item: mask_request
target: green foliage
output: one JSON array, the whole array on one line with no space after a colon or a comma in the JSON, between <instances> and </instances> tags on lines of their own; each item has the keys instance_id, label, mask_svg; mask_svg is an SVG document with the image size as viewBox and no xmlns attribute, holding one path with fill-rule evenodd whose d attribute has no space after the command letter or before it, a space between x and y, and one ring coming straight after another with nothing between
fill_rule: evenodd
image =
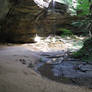
<instances>
[{"instance_id":1,"label":"green foliage","mask_svg":"<svg viewBox=\"0 0 92 92\"><path fill-rule=\"evenodd\" d=\"M90 14L89 13L89 1L87 0L78 0L77 12L78 10L79 12L80 17L81 16Z\"/></svg>"},{"instance_id":2,"label":"green foliage","mask_svg":"<svg viewBox=\"0 0 92 92\"><path fill-rule=\"evenodd\" d=\"M76 21L78 22L74 22L70 25L73 25L75 27L81 27L82 24L83 26L83 22L81 21Z\"/></svg>"},{"instance_id":3,"label":"green foliage","mask_svg":"<svg viewBox=\"0 0 92 92\"><path fill-rule=\"evenodd\" d=\"M71 55L73 55L73 57L82 59L82 60L87 62L92 61L92 38L90 39L89 39L86 41L85 42L83 48L82 48L77 52L75 52Z\"/></svg>"},{"instance_id":4,"label":"green foliage","mask_svg":"<svg viewBox=\"0 0 92 92\"><path fill-rule=\"evenodd\" d=\"M90 3L89 0L64 0L65 1L69 2L65 4L69 5L69 9L71 12L71 13L75 15L76 13L80 16L84 16L89 14L89 9L91 1ZM62 0L60 0L62 1L64 1Z\"/></svg>"},{"instance_id":5,"label":"green foliage","mask_svg":"<svg viewBox=\"0 0 92 92\"><path fill-rule=\"evenodd\" d=\"M70 24L73 26L73 27L79 29L76 31L72 31L78 34L81 34L83 36L90 36L89 32L92 32L91 30L92 26L92 19L90 17L86 17L86 18L82 20L78 20Z\"/></svg>"},{"instance_id":6,"label":"green foliage","mask_svg":"<svg viewBox=\"0 0 92 92\"><path fill-rule=\"evenodd\" d=\"M70 30L63 28L59 28L61 29L57 30L61 32L61 35L62 37L67 36L71 36L72 34L71 30Z\"/></svg>"},{"instance_id":7,"label":"green foliage","mask_svg":"<svg viewBox=\"0 0 92 92\"><path fill-rule=\"evenodd\" d=\"M71 15L76 15L76 11L78 15L81 16L88 15L89 13L89 6L90 6L89 2L90 4L89 0L57 0L57 2L59 2L65 4L69 6L69 13L71 13Z\"/></svg>"}]
</instances>

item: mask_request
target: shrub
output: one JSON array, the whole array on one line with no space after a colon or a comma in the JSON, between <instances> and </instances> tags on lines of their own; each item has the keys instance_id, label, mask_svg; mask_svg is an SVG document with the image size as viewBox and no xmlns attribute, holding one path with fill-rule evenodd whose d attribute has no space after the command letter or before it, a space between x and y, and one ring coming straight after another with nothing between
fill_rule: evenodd
<instances>
[{"instance_id":1,"label":"shrub","mask_svg":"<svg viewBox=\"0 0 92 92\"><path fill-rule=\"evenodd\" d=\"M61 34L62 38L64 36L71 36L72 34L71 30L66 29L62 28L59 29L59 30Z\"/></svg>"}]
</instances>

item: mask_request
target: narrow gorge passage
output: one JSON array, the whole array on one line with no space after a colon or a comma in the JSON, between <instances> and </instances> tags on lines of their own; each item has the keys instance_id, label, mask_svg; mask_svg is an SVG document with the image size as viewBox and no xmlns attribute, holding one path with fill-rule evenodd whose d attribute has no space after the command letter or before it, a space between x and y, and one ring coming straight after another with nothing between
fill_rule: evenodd
<instances>
[{"instance_id":1,"label":"narrow gorge passage","mask_svg":"<svg viewBox=\"0 0 92 92\"><path fill-rule=\"evenodd\" d=\"M92 92L92 11L92 0L37 0L0 0L0 92Z\"/></svg>"}]
</instances>

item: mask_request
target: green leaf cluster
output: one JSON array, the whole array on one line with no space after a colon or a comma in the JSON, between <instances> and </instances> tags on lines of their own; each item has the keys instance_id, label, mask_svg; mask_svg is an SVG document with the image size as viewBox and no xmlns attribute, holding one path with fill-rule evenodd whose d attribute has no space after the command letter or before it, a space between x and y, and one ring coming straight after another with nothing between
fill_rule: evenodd
<instances>
[{"instance_id":1,"label":"green leaf cluster","mask_svg":"<svg viewBox=\"0 0 92 92\"><path fill-rule=\"evenodd\" d=\"M78 11L80 16L87 15L89 14L89 1L87 0L78 0L77 9L77 13Z\"/></svg>"},{"instance_id":2,"label":"green leaf cluster","mask_svg":"<svg viewBox=\"0 0 92 92\"><path fill-rule=\"evenodd\" d=\"M67 36L71 36L72 34L71 30L63 28L59 28L61 29L57 30L61 32L61 35L62 37Z\"/></svg>"},{"instance_id":3,"label":"green leaf cluster","mask_svg":"<svg viewBox=\"0 0 92 92\"><path fill-rule=\"evenodd\" d=\"M73 55L73 57L78 58L79 58L84 61L89 62L91 62L92 60L92 38L91 38L87 40L86 40L84 44L83 48L81 48L78 52L74 52Z\"/></svg>"}]
</instances>

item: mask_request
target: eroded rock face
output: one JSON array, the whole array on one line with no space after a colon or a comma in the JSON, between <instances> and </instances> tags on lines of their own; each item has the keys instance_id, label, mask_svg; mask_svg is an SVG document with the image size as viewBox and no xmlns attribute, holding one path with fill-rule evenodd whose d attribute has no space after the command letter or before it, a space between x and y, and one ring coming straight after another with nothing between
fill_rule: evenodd
<instances>
[{"instance_id":1,"label":"eroded rock face","mask_svg":"<svg viewBox=\"0 0 92 92\"><path fill-rule=\"evenodd\" d=\"M0 0L0 19L3 19L7 14L9 10L12 6L13 5L18 3L20 3L18 2L22 0Z\"/></svg>"},{"instance_id":2,"label":"eroded rock face","mask_svg":"<svg viewBox=\"0 0 92 92\"><path fill-rule=\"evenodd\" d=\"M33 21L38 13L39 13L41 9L35 4L33 0L22 0L21 3L16 4L11 8L10 9L6 17L5 24L4 22L3 27L2 29L7 31L4 31L4 35L6 35L3 39L8 42L31 42L33 41L32 38L35 32L34 28L33 30L34 25Z\"/></svg>"},{"instance_id":3,"label":"eroded rock face","mask_svg":"<svg viewBox=\"0 0 92 92\"><path fill-rule=\"evenodd\" d=\"M3 22L7 14L8 13L11 6L12 4L8 1L10 0L0 0L0 42L2 39L2 32L1 34L2 30L2 28L1 30L2 26ZM15 0L11 0L13 1Z\"/></svg>"},{"instance_id":4,"label":"eroded rock face","mask_svg":"<svg viewBox=\"0 0 92 92\"><path fill-rule=\"evenodd\" d=\"M9 4L8 0L0 0L0 19L4 18L4 17L7 13L9 9L8 4L9 6Z\"/></svg>"},{"instance_id":5,"label":"eroded rock face","mask_svg":"<svg viewBox=\"0 0 92 92\"><path fill-rule=\"evenodd\" d=\"M55 34L57 29L56 25L57 27L57 25L61 25L65 22L64 21L63 19L67 16L67 12L68 6L64 4L57 2L57 0L54 1L54 5L56 6L53 6L53 0L49 1L51 0L46 0L51 2L46 2L48 3L48 7L46 8L45 6L45 8L41 13L40 11L39 16L36 17L35 29L37 30L37 34L40 36L49 36L51 34ZM44 0L40 0L42 1Z\"/></svg>"},{"instance_id":6,"label":"eroded rock face","mask_svg":"<svg viewBox=\"0 0 92 92\"><path fill-rule=\"evenodd\" d=\"M33 42L33 41L35 34L37 34L41 36L47 36L54 33L54 30L56 30L55 26L58 24L62 24L64 22L60 21L65 17L66 10L66 6L62 4L56 3L55 10L53 13L52 10L53 12L52 7L51 5L53 4L50 4L49 9L41 8L38 6L36 5L38 4L33 1L35 0L13 0L16 1L11 8L10 8L5 20L2 28L3 32L2 34L4 35L3 38L1 34L2 39L4 39L4 41L11 42ZM64 10L65 8L64 12L60 12L60 11L62 8L62 6ZM47 1L49 0L45 1L43 2L49 2Z\"/></svg>"},{"instance_id":7,"label":"eroded rock face","mask_svg":"<svg viewBox=\"0 0 92 92\"><path fill-rule=\"evenodd\" d=\"M54 11L61 13L66 13L68 9L68 5L57 2L54 2L54 6L52 1L49 6L50 10L52 8L54 8Z\"/></svg>"}]
</instances>

